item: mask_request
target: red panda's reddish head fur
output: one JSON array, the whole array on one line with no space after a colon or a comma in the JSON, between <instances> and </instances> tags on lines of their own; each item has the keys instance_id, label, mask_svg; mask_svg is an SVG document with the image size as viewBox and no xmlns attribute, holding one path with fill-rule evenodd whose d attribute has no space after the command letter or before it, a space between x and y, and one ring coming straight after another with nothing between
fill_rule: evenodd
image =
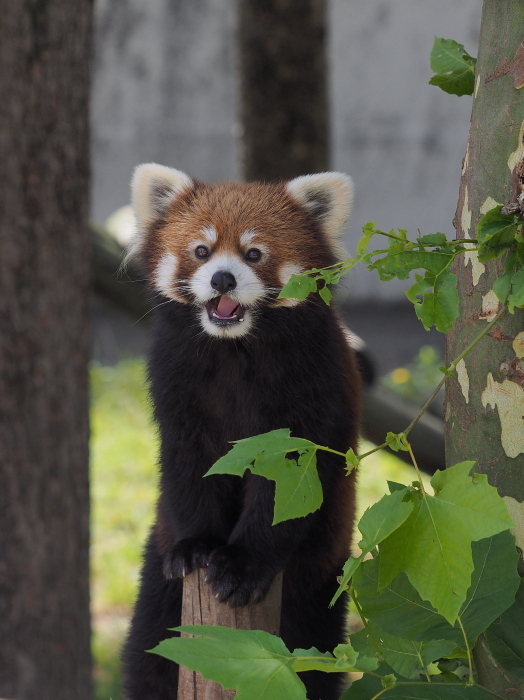
<instances>
[{"instance_id":1,"label":"red panda's reddish head fur","mask_svg":"<svg viewBox=\"0 0 524 700\"><path fill-rule=\"evenodd\" d=\"M256 319L257 308L266 307L295 306L301 302L290 299L276 299L279 292L290 276L310 268L328 266L337 260L338 244L352 201L352 184L350 178L340 173L325 173L297 178L291 181L273 184L251 183L246 184L228 183L209 185L194 180L180 171L155 164L145 164L137 167L132 183L132 200L137 222L137 231L129 253L139 255L152 287L165 297L196 307L203 330L214 336L225 338L239 337L248 333Z\"/></svg>"}]
</instances>

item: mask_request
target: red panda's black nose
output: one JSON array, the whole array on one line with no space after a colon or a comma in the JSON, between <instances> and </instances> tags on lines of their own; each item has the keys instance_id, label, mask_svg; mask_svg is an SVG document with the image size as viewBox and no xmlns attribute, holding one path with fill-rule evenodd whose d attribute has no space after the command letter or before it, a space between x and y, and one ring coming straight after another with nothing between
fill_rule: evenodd
<instances>
[{"instance_id":1,"label":"red panda's black nose","mask_svg":"<svg viewBox=\"0 0 524 700\"><path fill-rule=\"evenodd\" d=\"M231 291L235 289L237 285L235 277L229 272L225 271L216 271L213 275L211 279L211 284L212 288L219 292L220 294L224 294Z\"/></svg>"}]
</instances>

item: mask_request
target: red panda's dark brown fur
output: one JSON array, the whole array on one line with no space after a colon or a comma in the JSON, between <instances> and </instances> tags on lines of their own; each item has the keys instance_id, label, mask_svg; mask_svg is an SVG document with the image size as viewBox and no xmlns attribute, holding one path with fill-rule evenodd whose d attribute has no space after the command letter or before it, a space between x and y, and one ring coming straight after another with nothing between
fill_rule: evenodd
<instances>
[{"instance_id":1,"label":"red panda's dark brown fur","mask_svg":"<svg viewBox=\"0 0 524 700\"><path fill-rule=\"evenodd\" d=\"M336 579L348 555L354 516L354 476L346 476L343 459L327 452L318 453L318 468L325 502L316 513L272 526L274 483L246 472L245 478L223 475L202 478L211 465L229 449L229 442L280 428L291 428L292 434L341 451L357 446L359 418L360 382L354 358L334 311L315 296L295 306L285 307L272 292L257 303L250 332L238 338L214 337L202 332L195 300L186 286L168 303L155 286L154 275L164 255L171 253L178 258L177 275L187 281L202 264L188 245L206 227L213 226L218 237L209 258L224 252L244 259L238 238L247 230L257 231L256 243L271 253L251 268L269 289L283 286L278 274L280 264L290 263L304 269L332 264L335 255L320 219L289 193L286 184L229 184L209 186L197 182L174 197L157 218L144 222L139 253L158 307L149 371L153 402L161 439L161 491L156 522L146 548L140 592L124 654L126 700L175 700L178 668L171 662L146 652L172 633L166 631L180 623L182 575L195 566L204 566L217 598L233 605L245 605L263 598L277 572L284 570L281 634L289 648L317 646L321 651L332 651L344 638L346 600L342 596L332 609L327 606L337 587ZM301 673L310 700L335 700L341 693L341 680L337 674Z\"/></svg>"}]
</instances>

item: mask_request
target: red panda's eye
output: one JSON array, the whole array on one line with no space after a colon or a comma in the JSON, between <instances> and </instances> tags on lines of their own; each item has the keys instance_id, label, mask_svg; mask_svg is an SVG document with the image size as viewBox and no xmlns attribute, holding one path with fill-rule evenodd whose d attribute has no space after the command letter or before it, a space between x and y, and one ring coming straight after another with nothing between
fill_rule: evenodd
<instances>
[{"instance_id":1,"label":"red panda's eye","mask_svg":"<svg viewBox=\"0 0 524 700\"><path fill-rule=\"evenodd\" d=\"M260 250L253 248L249 250L248 250L246 254L246 259L252 262L256 262L256 261L260 260L262 254Z\"/></svg>"},{"instance_id":2,"label":"red panda's eye","mask_svg":"<svg viewBox=\"0 0 524 700\"><path fill-rule=\"evenodd\" d=\"M199 258L207 258L209 255L209 251L207 247L202 245L199 245L195 250L195 255Z\"/></svg>"}]
</instances>

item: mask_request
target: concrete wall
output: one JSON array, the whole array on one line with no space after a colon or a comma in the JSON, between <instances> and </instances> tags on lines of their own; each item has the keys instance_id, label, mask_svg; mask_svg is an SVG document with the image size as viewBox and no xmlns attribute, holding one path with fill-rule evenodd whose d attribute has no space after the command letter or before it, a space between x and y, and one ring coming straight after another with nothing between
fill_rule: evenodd
<instances>
[{"instance_id":1,"label":"concrete wall","mask_svg":"<svg viewBox=\"0 0 524 700\"><path fill-rule=\"evenodd\" d=\"M333 168L349 172L354 178L356 186L355 205L349 228L349 246L352 251L366 221L375 221L381 230L400 227L414 233L453 232L452 223L457 202L462 159L465 153L471 110L471 98L449 95L427 83L432 74L429 67L429 55L435 36L454 39L464 44L471 55L476 55L482 2L478 0L347 0L332 0L330 17L331 37L330 49L333 138ZM348 282L351 298L398 298L407 285L396 281L380 283L376 274L356 267Z\"/></svg>"},{"instance_id":2,"label":"concrete wall","mask_svg":"<svg viewBox=\"0 0 524 700\"><path fill-rule=\"evenodd\" d=\"M229 0L95 0L96 35L92 105L92 214L95 220L102 221L115 209L128 203L130 178L134 167L141 162L154 161L186 170L198 178L211 181L238 177L236 164L237 152L235 133L236 109L235 57L233 37L235 17L234 3Z\"/></svg>"},{"instance_id":3,"label":"concrete wall","mask_svg":"<svg viewBox=\"0 0 524 700\"><path fill-rule=\"evenodd\" d=\"M372 220L384 229L400 226L414 232L451 231L471 109L471 98L450 96L430 85L429 54L435 35L458 40L475 56L482 0L331 0L329 53L332 118L332 168L350 173L356 181L356 204L348 231L348 248L353 249L363 223ZM93 159L92 213L99 222L128 201L128 185L133 167L139 162L154 160L189 171L193 176L210 181L239 178L235 61L235 3L230 0L96 0L97 38L92 107ZM376 275L358 269L347 283L350 299L401 300L406 284L378 284Z\"/></svg>"}]
</instances>

